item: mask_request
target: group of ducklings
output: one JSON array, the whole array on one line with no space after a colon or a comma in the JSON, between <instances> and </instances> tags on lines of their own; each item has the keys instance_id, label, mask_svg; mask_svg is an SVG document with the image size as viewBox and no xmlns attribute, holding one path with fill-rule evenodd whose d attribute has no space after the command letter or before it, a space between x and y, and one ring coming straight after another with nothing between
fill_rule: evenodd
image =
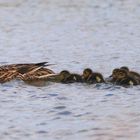
<instances>
[{"instance_id":1,"label":"group of ducklings","mask_svg":"<svg viewBox=\"0 0 140 140\"><path fill-rule=\"evenodd\" d=\"M136 85L140 85L140 74L138 72L130 71L127 66L122 66L124 67L114 69L112 73L109 77L105 79L101 73L93 72L92 69L88 68L84 69L82 75L71 73L70 72L65 70L60 72L59 74L55 76L54 81L58 81L55 79L59 79L59 82L66 83L70 83L77 82L93 84L100 83L111 83L115 85L126 86Z\"/></svg>"},{"instance_id":2,"label":"group of ducklings","mask_svg":"<svg viewBox=\"0 0 140 140\"><path fill-rule=\"evenodd\" d=\"M95 72L91 70L93 69L88 68L84 69L82 74L70 73L69 71L65 70L61 71L60 73L56 73L50 69L46 68L46 67L52 65L47 63L49 62L42 62L40 63L36 63L20 64L16 64L6 65L0 66L0 83L4 83L10 81L14 79L18 79L23 81L27 83L29 82L40 81L47 81L65 83L72 83L76 82L93 84L100 83L111 83L115 85L127 86L136 85L140 85L140 75L138 72L130 71L128 67L124 66L123 67L114 69L109 77L105 79L101 73Z\"/></svg>"}]
</instances>

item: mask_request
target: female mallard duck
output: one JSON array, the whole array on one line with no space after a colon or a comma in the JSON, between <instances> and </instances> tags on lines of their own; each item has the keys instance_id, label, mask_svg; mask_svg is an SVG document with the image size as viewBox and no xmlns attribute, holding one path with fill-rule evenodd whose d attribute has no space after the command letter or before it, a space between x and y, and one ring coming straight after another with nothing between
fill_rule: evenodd
<instances>
[{"instance_id":1,"label":"female mallard duck","mask_svg":"<svg viewBox=\"0 0 140 140\"><path fill-rule=\"evenodd\" d=\"M126 70L129 74L130 76L135 78L136 79L140 82L140 74L139 73L134 71L130 71L128 67L126 66L122 66L120 69Z\"/></svg>"},{"instance_id":2,"label":"female mallard duck","mask_svg":"<svg viewBox=\"0 0 140 140\"><path fill-rule=\"evenodd\" d=\"M56 82L67 83L82 82L83 81L82 78L79 74L71 73L68 71L66 70L61 71L59 74L58 74L54 76L51 77L50 75L50 81Z\"/></svg>"},{"instance_id":3,"label":"female mallard duck","mask_svg":"<svg viewBox=\"0 0 140 140\"><path fill-rule=\"evenodd\" d=\"M47 68L44 67L47 66L52 65L50 64L45 64L48 62L41 62L43 63L38 63L22 64L18 64L4 65L0 67L0 83L4 83L11 80L16 79L20 79L24 81L28 81L32 80L43 79L48 77L48 75L51 75L55 73L51 70Z\"/></svg>"},{"instance_id":4,"label":"female mallard duck","mask_svg":"<svg viewBox=\"0 0 140 140\"><path fill-rule=\"evenodd\" d=\"M83 75L82 74L84 82L91 83L91 84L94 83L104 83L105 81L102 75L102 74L95 72L93 72L90 68L86 68L85 70L84 68Z\"/></svg>"},{"instance_id":5,"label":"female mallard duck","mask_svg":"<svg viewBox=\"0 0 140 140\"><path fill-rule=\"evenodd\" d=\"M122 69L115 69L114 71L113 69L113 74L112 75L113 79L113 83L115 84L124 86L137 85L139 84L139 81L130 75L129 74L126 70Z\"/></svg>"}]
</instances>

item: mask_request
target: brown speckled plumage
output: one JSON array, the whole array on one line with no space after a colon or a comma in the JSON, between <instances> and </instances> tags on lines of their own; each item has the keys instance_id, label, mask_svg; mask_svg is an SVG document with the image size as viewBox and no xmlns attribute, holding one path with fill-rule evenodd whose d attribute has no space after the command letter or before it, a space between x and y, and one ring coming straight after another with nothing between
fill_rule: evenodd
<instances>
[{"instance_id":1,"label":"brown speckled plumage","mask_svg":"<svg viewBox=\"0 0 140 140\"><path fill-rule=\"evenodd\" d=\"M52 65L50 64L45 64L48 62L43 62L41 63L37 63L21 64L16 64L6 65L0 66L0 83L4 83L11 80L16 79L20 79L24 81L33 80L42 79L44 79L49 76L48 75L52 74L51 75L55 73L51 70L47 68L44 67L47 66Z\"/></svg>"}]
</instances>

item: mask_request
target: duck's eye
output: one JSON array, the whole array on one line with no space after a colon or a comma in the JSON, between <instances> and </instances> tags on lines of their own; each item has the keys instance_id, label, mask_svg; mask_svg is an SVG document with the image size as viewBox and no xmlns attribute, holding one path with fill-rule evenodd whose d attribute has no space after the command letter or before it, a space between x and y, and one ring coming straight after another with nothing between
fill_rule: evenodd
<instances>
[{"instance_id":1,"label":"duck's eye","mask_svg":"<svg viewBox=\"0 0 140 140\"><path fill-rule=\"evenodd\" d=\"M88 75L88 72L84 72L84 75Z\"/></svg>"},{"instance_id":2,"label":"duck's eye","mask_svg":"<svg viewBox=\"0 0 140 140\"><path fill-rule=\"evenodd\" d=\"M118 74L122 77L126 76L125 75L125 74L121 72Z\"/></svg>"},{"instance_id":3,"label":"duck's eye","mask_svg":"<svg viewBox=\"0 0 140 140\"><path fill-rule=\"evenodd\" d=\"M116 71L114 71L113 74L116 74Z\"/></svg>"},{"instance_id":4,"label":"duck's eye","mask_svg":"<svg viewBox=\"0 0 140 140\"><path fill-rule=\"evenodd\" d=\"M90 72L86 72L87 76L89 73Z\"/></svg>"}]
</instances>

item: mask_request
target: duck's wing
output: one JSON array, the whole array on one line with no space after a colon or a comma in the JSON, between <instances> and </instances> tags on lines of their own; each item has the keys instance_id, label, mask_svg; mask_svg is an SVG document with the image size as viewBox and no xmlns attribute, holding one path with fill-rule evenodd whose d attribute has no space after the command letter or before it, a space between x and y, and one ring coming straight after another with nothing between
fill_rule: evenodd
<instances>
[{"instance_id":1,"label":"duck's wing","mask_svg":"<svg viewBox=\"0 0 140 140\"><path fill-rule=\"evenodd\" d=\"M129 74L131 76L135 76L139 78L140 78L140 73L134 71L130 71Z\"/></svg>"},{"instance_id":2,"label":"duck's wing","mask_svg":"<svg viewBox=\"0 0 140 140\"><path fill-rule=\"evenodd\" d=\"M11 70L12 69L13 70L13 69L18 69L19 68L20 69L20 68L43 67L47 66L46 64L49 62L40 62L40 63L25 63L25 64L23 63L23 64L9 64L9 65L2 65L2 66L0 66L0 71L3 71L3 70ZM49 64L48 65L49 65Z\"/></svg>"},{"instance_id":3,"label":"duck's wing","mask_svg":"<svg viewBox=\"0 0 140 140\"><path fill-rule=\"evenodd\" d=\"M56 74L51 70L47 68L34 66L34 67L27 69L28 68L23 68L23 67L19 69L18 68L19 78L22 79L24 81L32 80L43 79L41 80L45 79L44 80L48 78L48 76L52 76Z\"/></svg>"},{"instance_id":4,"label":"duck's wing","mask_svg":"<svg viewBox=\"0 0 140 140\"><path fill-rule=\"evenodd\" d=\"M47 68L44 68L44 66L34 65L32 66L26 66L18 67L17 70L20 74L26 74L24 73L33 74L37 76L45 75L49 74L53 74L55 73L51 70ZM47 66L51 65L52 64L48 64Z\"/></svg>"},{"instance_id":5,"label":"duck's wing","mask_svg":"<svg viewBox=\"0 0 140 140\"><path fill-rule=\"evenodd\" d=\"M33 73L24 73L26 74L22 74L18 75L18 78L24 81L30 81L43 80L47 81L48 79L48 81L52 79L51 77L56 75L57 74L52 74L42 75L38 76Z\"/></svg>"},{"instance_id":6,"label":"duck's wing","mask_svg":"<svg viewBox=\"0 0 140 140\"><path fill-rule=\"evenodd\" d=\"M4 82L14 79L12 78L28 79L37 79L41 78L40 76L48 77L47 76L47 75L52 74L53 74L55 73L51 70L47 68L43 68L46 66L53 65L51 64L46 64L49 62L42 62L40 63L21 64L18 64L4 65L0 67L0 82Z\"/></svg>"},{"instance_id":7,"label":"duck's wing","mask_svg":"<svg viewBox=\"0 0 140 140\"><path fill-rule=\"evenodd\" d=\"M30 72L34 72L41 68L44 68L42 67L53 65L51 64L46 64L49 62L40 62L42 63L37 63L23 64L16 64L15 66L15 70L16 68L18 72L22 74ZM49 70L49 69L48 68L48 70Z\"/></svg>"},{"instance_id":8,"label":"duck's wing","mask_svg":"<svg viewBox=\"0 0 140 140\"><path fill-rule=\"evenodd\" d=\"M12 64L8 66L18 67L22 67L26 66L24 67L29 66L44 66L49 62L42 62L38 63L30 63L16 64Z\"/></svg>"}]
</instances>

